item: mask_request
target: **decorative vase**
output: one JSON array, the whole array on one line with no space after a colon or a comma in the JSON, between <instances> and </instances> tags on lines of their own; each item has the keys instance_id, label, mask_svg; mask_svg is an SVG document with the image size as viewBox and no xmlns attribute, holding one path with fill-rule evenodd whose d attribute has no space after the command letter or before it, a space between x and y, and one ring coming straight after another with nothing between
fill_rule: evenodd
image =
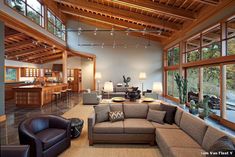
<instances>
[{"instance_id":1,"label":"decorative vase","mask_svg":"<svg viewBox=\"0 0 235 157\"><path fill-rule=\"evenodd\" d=\"M198 109L194 107L195 108L189 108L189 112L194 115L198 114Z\"/></svg>"},{"instance_id":2,"label":"decorative vase","mask_svg":"<svg viewBox=\"0 0 235 157\"><path fill-rule=\"evenodd\" d=\"M138 94L136 91L131 91L133 92L128 92L128 96L130 100L130 101L134 102L132 101L136 101Z\"/></svg>"}]
</instances>

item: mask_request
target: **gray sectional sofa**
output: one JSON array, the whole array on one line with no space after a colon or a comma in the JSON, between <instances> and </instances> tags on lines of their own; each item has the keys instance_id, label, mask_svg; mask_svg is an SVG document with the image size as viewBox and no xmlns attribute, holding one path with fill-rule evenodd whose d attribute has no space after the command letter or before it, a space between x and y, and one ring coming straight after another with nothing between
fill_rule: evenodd
<instances>
[{"instance_id":1,"label":"gray sectional sofa","mask_svg":"<svg viewBox=\"0 0 235 157\"><path fill-rule=\"evenodd\" d=\"M162 124L146 120L149 108L154 110L158 110L160 109L159 105L147 104L127 104L110 104L110 111L123 111L125 116L124 121L112 122L108 121L96 123L96 115L94 112L88 119L88 132L89 144L92 145L96 143L148 143L151 145L157 143L163 155L167 157L194 157L205 156L204 152L208 151L210 148L217 140L226 134L213 127L209 126L202 120L186 112L178 107L176 111L174 119L175 123L171 125L166 123ZM235 138L231 137L231 138L235 144Z\"/></svg>"}]
</instances>

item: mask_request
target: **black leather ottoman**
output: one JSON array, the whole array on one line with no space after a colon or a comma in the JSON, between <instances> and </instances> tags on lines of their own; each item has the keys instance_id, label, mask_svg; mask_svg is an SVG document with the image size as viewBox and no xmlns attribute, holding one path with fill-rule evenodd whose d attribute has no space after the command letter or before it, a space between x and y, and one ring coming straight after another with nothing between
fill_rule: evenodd
<instances>
[{"instance_id":1,"label":"black leather ottoman","mask_svg":"<svg viewBox=\"0 0 235 157\"><path fill-rule=\"evenodd\" d=\"M76 118L72 118L68 120L72 121L71 122L71 138L75 138L79 137L82 131L83 126L84 122L82 119Z\"/></svg>"}]
</instances>

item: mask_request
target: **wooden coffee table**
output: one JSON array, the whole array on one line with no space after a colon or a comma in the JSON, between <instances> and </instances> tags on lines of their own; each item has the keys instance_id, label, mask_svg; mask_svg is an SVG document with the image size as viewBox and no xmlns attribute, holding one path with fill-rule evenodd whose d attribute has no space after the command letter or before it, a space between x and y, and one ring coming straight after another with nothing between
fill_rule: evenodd
<instances>
[{"instance_id":1,"label":"wooden coffee table","mask_svg":"<svg viewBox=\"0 0 235 157\"><path fill-rule=\"evenodd\" d=\"M164 102L161 100L155 100L151 102L144 102L143 99L137 99L137 101L133 102L132 102L128 99L127 99L123 102L115 102L111 100L113 99L102 99L100 103L101 104L113 104L128 103L138 103L143 104L141 103L150 104L159 104Z\"/></svg>"}]
</instances>

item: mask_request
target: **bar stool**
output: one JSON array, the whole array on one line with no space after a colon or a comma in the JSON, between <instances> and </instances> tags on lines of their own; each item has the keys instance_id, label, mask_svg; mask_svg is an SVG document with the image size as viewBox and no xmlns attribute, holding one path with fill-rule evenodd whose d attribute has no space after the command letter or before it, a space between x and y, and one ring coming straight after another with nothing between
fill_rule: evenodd
<instances>
[{"instance_id":1,"label":"bar stool","mask_svg":"<svg viewBox=\"0 0 235 157\"><path fill-rule=\"evenodd\" d=\"M56 107L58 107L58 100L59 100L61 96L61 92L54 92L53 91L52 96L51 100L52 98L51 102L51 106L53 102L53 98L54 96L54 100L56 103Z\"/></svg>"},{"instance_id":2,"label":"bar stool","mask_svg":"<svg viewBox=\"0 0 235 157\"><path fill-rule=\"evenodd\" d=\"M67 90L61 90L61 98L63 102L67 101L68 99L67 100L68 95L67 94Z\"/></svg>"},{"instance_id":3,"label":"bar stool","mask_svg":"<svg viewBox=\"0 0 235 157\"><path fill-rule=\"evenodd\" d=\"M68 99L68 101L70 101L72 94L72 89L67 89Z\"/></svg>"}]
</instances>

